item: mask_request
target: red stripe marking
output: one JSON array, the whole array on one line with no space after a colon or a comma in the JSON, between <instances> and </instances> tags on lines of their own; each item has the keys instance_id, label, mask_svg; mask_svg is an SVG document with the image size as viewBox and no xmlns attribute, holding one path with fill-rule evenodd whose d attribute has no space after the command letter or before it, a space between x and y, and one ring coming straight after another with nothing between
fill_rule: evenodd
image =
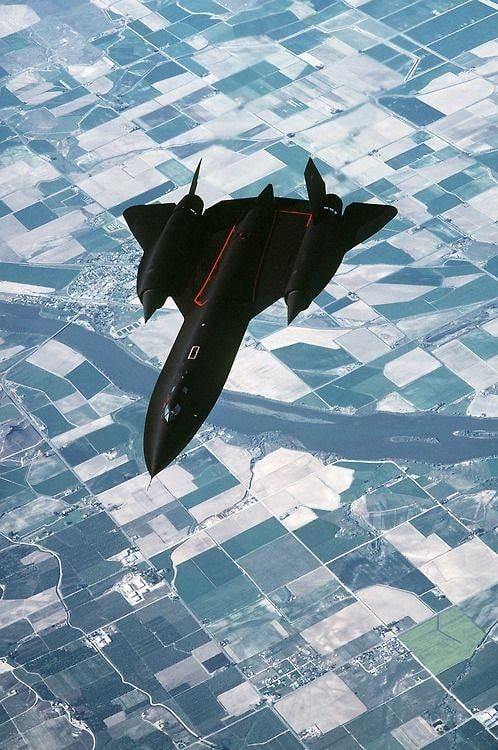
<instances>
[{"instance_id":1,"label":"red stripe marking","mask_svg":"<svg viewBox=\"0 0 498 750\"><path fill-rule=\"evenodd\" d=\"M291 214L310 217L312 214L308 212L303 211L299 211L284 209L280 210L280 213Z\"/></svg>"},{"instance_id":2,"label":"red stripe marking","mask_svg":"<svg viewBox=\"0 0 498 750\"><path fill-rule=\"evenodd\" d=\"M301 211L285 210L281 210L281 213L292 214L294 215L307 216L308 218L307 222L306 227L311 223L312 219L312 213Z\"/></svg>"},{"instance_id":3,"label":"red stripe marking","mask_svg":"<svg viewBox=\"0 0 498 750\"><path fill-rule=\"evenodd\" d=\"M211 268L194 298L194 303L198 306L203 306L206 301L201 301L200 298L211 279L229 243L237 225L234 224L225 239L220 251Z\"/></svg>"},{"instance_id":4,"label":"red stripe marking","mask_svg":"<svg viewBox=\"0 0 498 750\"><path fill-rule=\"evenodd\" d=\"M220 251L211 268L194 298L194 303L198 306L203 306L207 300L201 301L202 295L209 283L220 262L223 255L229 243L236 228L237 224L233 224L222 246ZM258 267L253 287L252 299L255 300L256 287L258 282L263 261L270 243L271 238L276 220L279 213L307 216L308 220L306 226L310 224L312 217L311 213L302 211L284 210L274 212L272 223Z\"/></svg>"}]
</instances>

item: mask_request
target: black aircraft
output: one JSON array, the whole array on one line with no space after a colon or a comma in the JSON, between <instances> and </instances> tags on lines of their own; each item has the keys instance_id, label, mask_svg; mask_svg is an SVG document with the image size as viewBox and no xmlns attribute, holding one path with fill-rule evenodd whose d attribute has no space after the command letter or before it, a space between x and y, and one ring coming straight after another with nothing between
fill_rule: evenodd
<instances>
[{"instance_id":1,"label":"black aircraft","mask_svg":"<svg viewBox=\"0 0 498 750\"><path fill-rule=\"evenodd\" d=\"M222 390L250 320L283 296L287 305L289 324L322 291L339 268L345 252L371 237L397 214L397 209L388 205L352 203L344 209L338 195L326 194L324 181L311 158L304 172L309 200L274 197L272 184L267 185L258 197L221 201L203 212L203 201L196 193L200 164L196 170L188 194L177 204L136 205L125 209L124 218L144 252L137 274L137 292L143 306L145 322L171 296L184 317L184 321L152 393L145 422L144 451L147 468L152 478L170 463L190 441L209 414Z\"/></svg>"}]
</instances>

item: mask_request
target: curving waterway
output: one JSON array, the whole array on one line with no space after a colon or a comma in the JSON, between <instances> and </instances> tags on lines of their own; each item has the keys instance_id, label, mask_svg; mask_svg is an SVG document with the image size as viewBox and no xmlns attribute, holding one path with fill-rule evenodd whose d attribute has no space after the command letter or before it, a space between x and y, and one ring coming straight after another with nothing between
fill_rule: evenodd
<instances>
[{"instance_id":1,"label":"curving waterway","mask_svg":"<svg viewBox=\"0 0 498 750\"><path fill-rule=\"evenodd\" d=\"M361 416L330 413L307 407L226 391L222 395L208 419L211 424L251 435L274 431L299 441L306 449L331 453L345 458L370 460L383 459L415 459L432 463L450 464L469 459L498 455L498 418L494 419L426 413L398 414L384 412ZM37 334L57 339L78 351L109 377L112 382L125 392L145 398L149 398L158 375L157 371L137 359L113 340L75 324L70 324L61 330L64 322L40 316L40 307L0 302L0 330L12 332Z\"/></svg>"},{"instance_id":2,"label":"curving waterway","mask_svg":"<svg viewBox=\"0 0 498 750\"><path fill-rule=\"evenodd\" d=\"M210 423L253 435L271 431L278 431L301 442L307 450L332 453L344 458L362 460L392 459L397 460L415 459L429 463L453 464L468 459L498 455L498 419L482 419L474 417L447 416L436 413L422 413L400 414L381 412L369 415L359 416L324 412L314 409L230 392L226 392L216 405L209 419Z\"/></svg>"}]
</instances>

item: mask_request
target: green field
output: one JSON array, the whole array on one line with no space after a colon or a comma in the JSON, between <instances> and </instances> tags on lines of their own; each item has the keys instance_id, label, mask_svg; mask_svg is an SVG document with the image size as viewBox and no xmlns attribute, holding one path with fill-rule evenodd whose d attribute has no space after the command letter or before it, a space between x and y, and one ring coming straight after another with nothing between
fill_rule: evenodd
<instances>
[{"instance_id":1,"label":"green field","mask_svg":"<svg viewBox=\"0 0 498 750\"><path fill-rule=\"evenodd\" d=\"M465 615L455 606L442 612L432 619L417 626L402 636L401 640L428 669L437 674L462 661L471 655L484 636L483 631L474 624L472 620Z\"/></svg>"},{"instance_id":2,"label":"green field","mask_svg":"<svg viewBox=\"0 0 498 750\"><path fill-rule=\"evenodd\" d=\"M13 421L18 421L22 418L20 413L14 405L10 403L7 403L0 406L0 422Z\"/></svg>"},{"instance_id":3,"label":"green field","mask_svg":"<svg viewBox=\"0 0 498 750\"><path fill-rule=\"evenodd\" d=\"M22 263L0 262L0 280L24 284L30 284L52 288L60 289L66 286L77 276L80 271L79 269L56 266L30 265L27 263Z\"/></svg>"},{"instance_id":4,"label":"green field","mask_svg":"<svg viewBox=\"0 0 498 750\"><path fill-rule=\"evenodd\" d=\"M404 387L399 389L400 393L419 410L425 410L433 408L436 404L451 404L471 392L472 388L460 378L443 366L436 370L419 378L415 381Z\"/></svg>"},{"instance_id":5,"label":"green field","mask_svg":"<svg viewBox=\"0 0 498 750\"><path fill-rule=\"evenodd\" d=\"M50 400L56 401L74 393L75 389L67 380L28 362L24 361L15 366L9 374L9 379L17 383L42 392L46 394Z\"/></svg>"}]
</instances>

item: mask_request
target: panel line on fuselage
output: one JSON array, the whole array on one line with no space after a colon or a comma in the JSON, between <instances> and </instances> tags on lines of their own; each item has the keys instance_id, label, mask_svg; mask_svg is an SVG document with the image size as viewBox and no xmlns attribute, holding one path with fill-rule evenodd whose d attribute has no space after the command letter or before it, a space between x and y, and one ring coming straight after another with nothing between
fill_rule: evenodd
<instances>
[{"instance_id":1,"label":"panel line on fuselage","mask_svg":"<svg viewBox=\"0 0 498 750\"><path fill-rule=\"evenodd\" d=\"M279 212L274 210L273 217L271 226L264 246L258 266L253 286L252 299L254 302L255 298L256 290L263 262L268 248L270 244L271 239L275 225L276 220Z\"/></svg>"}]
</instances>

